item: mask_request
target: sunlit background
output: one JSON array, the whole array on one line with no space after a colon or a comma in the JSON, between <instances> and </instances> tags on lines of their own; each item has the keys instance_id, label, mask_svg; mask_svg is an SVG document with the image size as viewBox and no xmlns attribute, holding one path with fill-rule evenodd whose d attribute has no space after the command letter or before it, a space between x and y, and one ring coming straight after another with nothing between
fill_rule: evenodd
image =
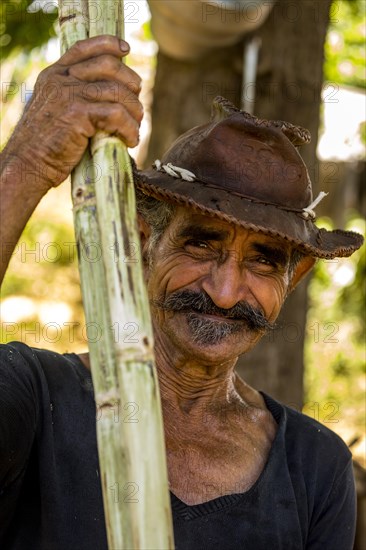
<instances>
[{"instance_id":1,"label":"sunlit background","mask_svg":"<svg viewBox=\"0 0 366 550\"><path fill-rule=\"evenodd\" d=\"M351 451L365 466L365 320L364 311L366 262L363 248L349 259L318 263L310 287L310 304L307 327L305 380L306 390L304 412L316 418L341 435L347 443L357 440ZM72 207L70 197L70 185L68 181L60 187L52 190L42 201L29 222L15 252L2 290L1 313L1 342L20 340L31 346L48 348L61 352L81 352L87 349L86 330L81 301L72 220ZM321 224L330 227L339 226L365 233L365 223L362 217L365 195L359 196L357 185L351 185L350 180L358 181L361 173L365 173L365 61L364 44L366 21L362 0L351 2L362 6L358 12L345 0L340 3L338 22L334 22L329 29L326 46L325 80L323 88L322 114L317 157L335 167L338 178L322 177L331 196L336 190L339 203L334 220L320 219ZM1 73L2 86L1 103L1 147L5 144L31 94L38 72L59 57L59 44L57 38L51 36L47 44L24 53L21 47L3 61ZM137 9L126 23L126 38L132 47L128 62L143 78L142 98L146 113L142 127L140 147L130 152L141 166L145 154L150 128L149 106L151 102L157 47L150 33L148 5L144 0L138 0ZM0 45L8 47L12 39L3 25L0 29ZM36 0L32 10L49 3Z\"/></svg>"}]
</instances>

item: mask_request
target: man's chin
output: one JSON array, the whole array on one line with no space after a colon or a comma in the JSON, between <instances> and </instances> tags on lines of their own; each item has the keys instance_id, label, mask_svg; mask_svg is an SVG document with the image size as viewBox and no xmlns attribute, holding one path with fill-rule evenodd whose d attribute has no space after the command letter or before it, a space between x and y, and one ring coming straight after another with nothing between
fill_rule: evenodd
<instances>
[{"instance_id":1,"label":"man's chin","mask_svg":"<svg viewBox=\"0 0 366 550\"><path fill-rule=\"evenodd\" d=\"M260 336L260 332L251 330L245 321L240 321L224 318L219 318L216 316L192 313L186 316L186 320L188 331L190 332L193 343L206 347L218 347L227 345L231 346L236 343L238 344L246 342L257 342Z\"/></svg>"},{"instance_id":2,"label":"man's chin","mask_svg":"<svg viewBox=\"0 0 366 550\"><path fill-rule=\"evenodd\" d=\"M199 335L187 324L186 330L182 330L177 334L175 332L175 343L179 345L180 349L184 353L194 357L205 359L215 363L220 363L236 359L242 354L247 352L254 347L262 335L256 331L251 331L247 328L214 338L213 335Z\"/></svg>"},{"instance_id":3,"label":"man's chin","mask_svg":"<svg viewBox=\"0 0 366 550\"><path fill-rule=\"evenodd\" d=\"M205 344L191 341L181 342L180 349L186 357L207 365L217 366L221 364L234 363L238 360L239 356L249 351L256 344L251 342L244 346L242 342L233 342L233 338L226 338L217 343Z\"/></svg>"},{"instance_id":4,"label":"man's chin","mask_svg":"<svg viewBox=\"0 0 366 550\"><path fill-rule=\"evenodd\" d=\"M252 349L262 336L262 332L250 330L246 323L241 323L240 330L230 330L228 334L220 333L220 327L216 327L216 332L203 334L201 325L197 331L196 322L192 322L192 318L203 318L204 316L194 314L190 316L185 312L181 312L170 316L166 316L163 322L158 323L155 317L155 331L161 334L167 345L170 353L174 355L174 348L182 356L189 360L200 360L212 364L222 363L235 360L240 355L247 352ZM228 321L230 325L236 321Z\"/></svg>"}]
</instances>

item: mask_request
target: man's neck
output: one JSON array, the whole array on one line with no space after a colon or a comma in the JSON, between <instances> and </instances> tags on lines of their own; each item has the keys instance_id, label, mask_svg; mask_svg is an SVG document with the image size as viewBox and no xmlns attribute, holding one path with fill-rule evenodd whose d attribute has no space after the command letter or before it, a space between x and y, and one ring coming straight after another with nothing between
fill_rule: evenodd
<instances>
[{"instance_id":1,"label":"man's neck","mask_svg":"<svg viewBox=\"0 0 366 550\"><path fill-rule=\"evenodd\" d=\"M208 364L200 361L195 357L188 357L180 353L169 345L159 334L155 332L155 353L164 420L166 436L174 433L176 437L184 439L186 436L190 439L196 434L205 438L209 436L210 432L222 428L223 418L227 429L229 421L235 424L252 418L253 410L255 415L261 412L268 413L264 400L260 393L244 382L235 371L236 360L220 364Z\"/></svg>"},{"instance_id":2,"label":"man's neck","mask_svg":"<svg viewBox=\"0 0 366 550\"><path fill-rule=\"evenodd\" d=\"M171 491L187 504L197 504L227 494L242 492L249 489L257 479L264 467L276 432L276 424L266 406L261 394L246 384L234 371L235 362L218 365L200 363L197 359L181 356L155 334L155 353L162 404L168 471ZM80 357L86 366L90 368L88 359L85 355ZM230 456L230 470L226 467Z\"/></svg>"},{"instance_id":3,"label":"man's neck","mask_svg":"<svg viewBox=\"0 0 366 550\"><path fill-rule=\"evenodd\" d=\"M234 382L234 369L236 361L231 361L227 363L218 365L212 365L202 362L196 358L185 356L169 346L159 334L155 334L155 354L162 402L168 404L170 409L175 410L178 415L189 416L193 418L196 414L200 414L214 403L218 407L235 399L236 392Z\"/></svg>"},{"instance_id":4,"label":"man's neck","mask_svg":"<svg viewBox=\"0 0 366 550\"><path fill-rule=\"evenodd\" d=\"M180 415L186 422L188 417L196 420L203 414L214 414L214 411L221 411L228 407L240 407L253 406L260 409L267 410L264 400L260 393L255 390L243 381L234 370L236 361L218 365L208 365L192 359L188 359L167 348L161 341L158 335L155 335L155 354L162 405L165 412L174 412L175 422ZM83 353L78 356L86 368L90 371L90 360L89 353Z\"/></svg>"}]
</instances>

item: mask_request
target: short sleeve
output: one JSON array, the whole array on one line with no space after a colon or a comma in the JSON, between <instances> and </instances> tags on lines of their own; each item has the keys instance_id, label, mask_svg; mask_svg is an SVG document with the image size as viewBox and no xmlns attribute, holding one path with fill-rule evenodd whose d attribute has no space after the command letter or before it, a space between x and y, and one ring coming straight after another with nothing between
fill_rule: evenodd
<instances>
[{"instance_id":1,"label":"short sleeve","mask_svg":"<svg viewBox=\"0 0 366 550\"><path fill-rule=\"evenodd\" d=\"M350 459L346 467L335 480L323 505L319 506L317 514L314 516L310 527L306 550L352 550L355 536L356 510L356 495L352 463L352 459Z\"/></svg>"}]
</instances>

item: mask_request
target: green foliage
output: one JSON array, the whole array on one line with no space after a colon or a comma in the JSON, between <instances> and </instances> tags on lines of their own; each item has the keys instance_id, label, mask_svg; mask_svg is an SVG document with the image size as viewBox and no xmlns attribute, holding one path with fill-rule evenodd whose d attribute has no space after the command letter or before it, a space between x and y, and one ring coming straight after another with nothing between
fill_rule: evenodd
<instances>
[{"instance_id":1,"label":"green foliage","mask_svg":"<svg viewBox=\"0 0 366 550\"><path fill-rule=\"evenodd\" d=\"M335 0L331 14L331 22L325 47L325 80L332 82L360 87L365 87L365 39L366 19L365 0ZM3 0L0 6L0 60L9 57L21 49L27 54L34 48L42 46L52 37L56 36L55 27L58 13L56 0ZM146 39L151 39L150 23L148 22L143 25L142 31Z\"/></svg>"},{"instance_id":2,"label":"green foliage","mask_svg":"<svg viewBox=\"0 0 366 550\"><path fill-rule=\"evenodd\" d=\"M309 288L309 304L306 342L305 401L311 405L309 414L313 414L313 403L317 403L320 413L319 420L324 421L326 410L333 405L338 413L332 418L330 427L338 432L348 441L354 436L364 434L364 387L365 365L364 349L365 335L365 287L366 261L364 246L349 258L318 262ZM362 233L364 229L364 220L353 219L348 228Z\"/></svg>"},{"instance_id":3,"label":"green foliage","mask_svg":"<svg viewBox=\"0 0 366 550\"><path fill-rule=\"evenodd\" d=\"M149 20L142 24L142 35L144 39L144 40L148 41L155 40L155 38L152 33L151 28L151 20Z\"/></svg>"},{"instance_id":4,"label":"green foliage","mask_svg":"<svg viewBox=\"0 0 366 550\"><path fill-rule=\"evenodd\" d=\"M0 60L9 57L21 49L28 54L32 49L40 46L56 35L54 24L57 18L57 7L55 1L47 2L42 2L39 0L4 0L0 5ZM43 5L48 8L46 12L40 7Z\"/></svg>"},{"instance_id":5,"label":"green foliage","mask_svg":"<svg viewBox=\"0 0 366 550\"><path fill-rule=\"evenodd\" d=\"M366 146L366 121L365 121L361 123L359 127L359 132L362 143Z\"/></svg>"},{"instance_id":6,"label":"green foliage","mask_svg":"<svg viewBox=\"0 0 366 550\"><path fill-rule=\"evenodd\" d=\"M44 347L61 352L87 349L87 338L80 291L79 276L77 266L77 253L72 226L58 219L50 221L48 212L35 214L26 227L12 257L9 270L2 286L2 311L3 317L0 329L0 342L19 340L31 346ZM7 315L10 300L12 307L10 319Z\"/></svg>"},{"instance_id":7,"label":"green foliage","mask_svg":"<svg viewBox=\"0 0 366 550\"><path fill-rule=\"evenodd\" d=\"M366 58L365 49L366 19L365 0L337 0L333 5L331 21L328 32L325 48L325 80L341 84L363 88L365 85L365 70Z\"/></svg>"},{"instance_id":8,"label":"green foliage","mask_svg":"<svg viewBox=\"0 0 366 550\"><path fill-rule=\"evenodd\" d=\"M74 238L73 228L68 224L54 223L43 217L28 223L13 254L11 268L8 272L2 287L2 298L5 299L9 296L22 294L31 296L37 299L41 299L48 295L50 289L52 297L58 297L62 299L74 298L74 294L78 295L77 254ZM56 286L61 281L68 281L70 278L70 289Z\"/></svg>"},{"instance_id":9,"label":"green foliage","mask_svg":"<svg viewBox=\"0 0 366 550\"><path fill-rule=\"evenodd\" d=\"M353 264L355 271L355 276L353 282L349 285L344 287L339 294L339 306L345 315L351 316L355 318L355 335L360 341L364 341L366 330L365 308L366 300L366 255L363 247L355 253L350 260Z\"/></svg>"}]
</instances>

